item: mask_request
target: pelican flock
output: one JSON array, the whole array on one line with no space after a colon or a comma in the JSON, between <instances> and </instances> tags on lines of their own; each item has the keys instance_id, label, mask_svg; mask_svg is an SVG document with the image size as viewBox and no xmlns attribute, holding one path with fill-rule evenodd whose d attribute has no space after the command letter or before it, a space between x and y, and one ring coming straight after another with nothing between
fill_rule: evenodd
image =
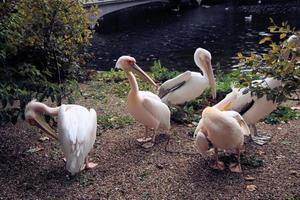
<instances>
[{"instance_id":1,"label":"pelican flock","mask_svg":"<svg viewBox=\"0 0 300 200\"><path fill-rule=\"evenodd\" d=\"M213 99L217 98L216 97L216 85L215 81L212 67L211 62L211 56L210 52L202 48L197 48L194 54L194 60L196 64L201 70L204 73L187 71L177 76L176 77L165 82L159 87L159 96L163 102L169 105L179 105L192 100L196 98L202 94L209 86L211 89Z\"/></svg>"},{"instance_id":2,"label":"pelican flock","mask_svg":"<svg viewBox=\"0 0 300 200\"><path fill-rule=\"evenodd\" d=\"M170 111L167 105L163 103L159 97L151 92L147 91L139 91L138 85L135 77L133 71L140 75L143 79L147 81L154 86L156 86L155 82L136 64L135 58L128 56L121 56L118 60L116 64L116 68L122 69L125 73L128 79L131 88L128 94L127 103L129 113L134 117L134 119L141 123L145 126L145 132L144 137L138 139L137 142L144 143L142 147L148 148L152 147L154 144L158 129L160 128L168 130L170 129ZM153 129L154 133L152 136L148 133L150 129Z\"/></svg>"},{"instance_id":3,"label":"pelican flock","mask_svg":"<svg viewBox=\"0 0 300 200\"><path fill-rule=\"evenodd\" d=\"M55 139L59 140L66 159L66 169L73 175L79 172L84 169L93 168L98 164L89 161L88 156L89 153L92 149L96 138L97 120L97 116L95 110L93 109L88 110L88 109L79 105L62 105L58 107L51 108L44 104L36 101L37 100L33 100L28 103L25 109L25 120L31 125L37 126L41 129L47 134ZM58 117L58 134L55 133L47 124L43 119L41 115L45 114Z\"/></svg>"},{"instance_id":4,"label":"pelican flock","mask_svg":"<svg viewBox=\"0 0 300 200\"><path fill-rule=\"evenodd\" d=\"M210 88L213 100L216 98L216 83L214 77L211 61L212 57L208 50L201 48L197 48L194 54L194 61L203 73L187 71L165 82L159 87L157 95L149 91L140 91L134 73L138 74L141 78L157 88L156 83L137 65L134 57L128 56L121 56L115 64L115 68L122 69L126 75L130 86L130 91L128 92L127 103L128 111L134 119L145 126L145 134L136 140L145 148L149 148L153 146L159 129L170 130L170 110L168 105L180 105L196 98L202 94L205 89ZM212 144L215 154L215 161L211 167L221 170L225 169L224 163L218 159L218 149L228 150L232 150L236 151L238 157L236 163L232 163L228 168L233 172L242 172L240 161L240 154L244 144L244 137L251 134L249 126L253 128L253 140L259 144L263 144L270 138L265 136L259 136L255 124L259 121L264 118L277 108L278 104L272 100L268 100L266 95L259 98L252 94L249 87L241 88L233 88L231 92L222 100L214 106L205 108L202 113L202 117L195 131L195 147L202 154L206 153ZM98 164L89 162L88 155L92 149L96 138L97 120L97 116L94 109L88 109L79 105L62 105L54 108L50 107L45 104L33 100L27 104L25 111L25 119L31 125L37 126L50 136L59 141L66 158L66 168L71 174L75 174L86 168L93 168ZM269 77L264 79L253 82L253 84L259 84L266 88L274 89L282 86L282 81ZM42 118L43 113L52 116L57 116L58 122L58 135ZM294 48L299 48L299 38L293 36L286 41ZM284 59L289 59L291 52L285 52ZM293 54L291 59L294 59Z\"/></svg>"}]
</instances>

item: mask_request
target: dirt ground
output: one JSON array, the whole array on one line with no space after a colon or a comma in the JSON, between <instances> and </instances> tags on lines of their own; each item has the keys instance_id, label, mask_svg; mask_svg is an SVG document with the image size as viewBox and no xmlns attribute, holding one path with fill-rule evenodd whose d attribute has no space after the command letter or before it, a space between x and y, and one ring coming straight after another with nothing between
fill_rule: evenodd
<instances>
[{"instance_id":1,"label":"dirt ground","mask_svg":"<svg viewBox=\"0 0 300 200\"><path fill-rule=\"evenodd\" d=\"M174 153L166 152L165 148L168 137L163 134L158 137L157 144L150 150L143 149L135 140L144 132L143 126L137 123L118 129L98 130L98 134L91 157L93 162L97 162L98 166L94 169L84 171L73 178L65 169L62 152L58 143L52 139L44 141L39 140L43 135L38 129L31 127L23 122L19 122L16 126L8 125L0 128L0 199L134 199L280 199L300 199L300 120L277 125L258 124L258 130L263 133L272 136L272 140L264 146L259 146L247 139L242 165L243 174L232 173L228 169L221 171L212 170L209 166L213 159L212 155L202 156L195 151L194 143L188 133L191 132L191 128L184 125L172 124L171 137L168 149L172 151L184 151L192 154ZM120 109L120 114L128 114L124 106L111 106ZM221 152L220 155L227 165L228 155ZM100 116L102 112L99 107L97 111ZM86 105L93 104L86 99ZM34 152L28 150L39 150ZM261 163L257 165L252 162Z\"/></svg>"}]
</instances>

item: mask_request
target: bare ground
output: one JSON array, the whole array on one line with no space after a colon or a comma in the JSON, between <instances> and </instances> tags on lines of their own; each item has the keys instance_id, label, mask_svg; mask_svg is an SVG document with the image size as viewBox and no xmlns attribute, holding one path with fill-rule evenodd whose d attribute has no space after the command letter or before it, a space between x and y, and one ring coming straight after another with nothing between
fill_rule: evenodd
<instances>
[{"instance_id":1,"label":"bare ground","mask_svg":"<svg viewBox=\"0 0 300 200\"><path fill-rule=\"evenodd\" d=\"M160 135L155 146L151 150L146 150L139 146L135 139L143 133L144 127L136 123L121 129L98 130L98 136L91 155L92 161L100 164L94 169L85 171L72 178L66 170L62 158L63 156L58 143L52 139L41 142L39 138L43 136L38 129L30 127L23 122L19 122L16 126L8 125L0 128L0 199L300 199L300 121L290 121L289 123L277 125L258 124L258 129L265 134L272 136L272 140L267 145L257 146L247 139L242 167L244 172L240 174L231 173L228 169L223 172L212 170L209 166L213 159L212 155L204 156L196 154L193 141L188 135L192 128L186 126L173 124L171 132L171 139L168 147L170 151L180 151L192 153L191 155L166 152L165 147L168 138L165 134ZM120 115L128 115L123 103L109 100L110 109L116 109ZM82 104L88 106L98 107L98 116L103 112L103 105L95 103L87 97ZM41 146L41 151L31 153L25 151ZM226 163L228 158L224 153L219 153ZM261 165L248 164L253 161L260 161ZM248 175L256 179L251 181L245 180ZM252 186L257 190L249 191Z\"/></svg>"}]
</instances>

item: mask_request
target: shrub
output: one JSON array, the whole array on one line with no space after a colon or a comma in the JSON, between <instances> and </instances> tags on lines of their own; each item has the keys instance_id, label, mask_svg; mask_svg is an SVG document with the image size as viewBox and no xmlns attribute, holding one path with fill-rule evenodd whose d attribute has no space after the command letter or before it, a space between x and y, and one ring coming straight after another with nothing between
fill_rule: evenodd
<instances>
[{"instance_id":1,"label":"shrub","mask_svg":"<svg viewBox=\"0 0 300 200\"><path fill-rule=\"evenodd\" d=\"M294 35L300 40L300 32L290 27L287 22L283 22L280 27L271 19L272 25L268 28L272 36L264 36L258 43L262 45L267 45L267 52L259 53L252 53L248 57L238 52L238 56L242 68L248 68L251 73L244 73L241 79L244 85L249 86L252 93L256 94L259 98L266 94L268 99L271 99L279 103L291 98L299 90L300 82L300 46L296 46L292 44L287 44L287 36ZM272 77L281 81L282 82L282 86L278 88L272 89L259 86L254 86L251 81L260 78L265 78L267 77Z\"/></svg>"},{"instance_id":2,"label":"shrub","mask_svg":"<svg viewBox=\"0 0 300 200\"><path fill-rule=\"evenodd\" d=\"M76 81L81 73L79 64L83 64L88 56L85 52L85 48L89 43L91 36L91 32L88 28L86 13L81 4L76 0L39 0L31 1L21 0L16 3L8 2L0 4L0 10L5 11L5 15L0 15L0 97L2 105L0 113L0 123L15 122L23 115L24 108L27 102L36 97L40 102L50 97L50 99L60 105L62 97L69 96L77 88Z\"/></svg>"}]
</instances>

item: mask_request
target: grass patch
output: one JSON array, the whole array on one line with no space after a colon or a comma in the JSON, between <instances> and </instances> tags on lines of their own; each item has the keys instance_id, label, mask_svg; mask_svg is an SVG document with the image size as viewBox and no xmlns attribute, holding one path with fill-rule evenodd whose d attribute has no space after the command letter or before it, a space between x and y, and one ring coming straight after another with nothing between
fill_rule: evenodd
<instances>
[{"instance_id":1,"label":"grass patch","mask_svg":"<svg viewBox=\"0 0 300 200\"><path fill-rule=\"evenodd\" d=\"M158 61L154 61L154 63L152 67L150 69L150 73L155 80L161 82L161 83L173 78L181 73L177 71L171 71L168 69L162 66L159 60Z\"/></svg>"},{"instance_id":2,"label":"grass patch","mask_svg":"<svg viewBox=\"0 0 300 200\"><path fill-rule=\"evenodd\" d=\"M95 180L95 178L84 174L79 176L78 177L77 179L79 183L82 187L87 187L93 184Z\"/></svg>"},{"instance_id":3,"label":"grass patch","mask_svg":"<svg viewBox=\"0 0 300 200\"><path fill-rule=\"evenodd\" d=\"M293 110L289 107L285 106L279 106L278 108L265 118L264 122L268 124L278 124L282 122L288 122L290 120L295 120L300 119L300 113L297 112Z\"/></svg>"},{"instance_id":4,"label":"grass patch","mask_svg":"<svg viewBox=\"0 0 300 200\"><path fill-rule=\"evenodd\" d=\"M257 168L263 166L264 162L263 159L255 157L256 156L250 156L248 157L244 155L241 155L241 159L240 162L242 166L246 166L252 168ZM220 156L220 158L225 164L229 165L231 163L237 162L237 157L235 155L231 154L232 155L226 155Z\"/></svg>"},{"instance_id":5,"label":"grass patch","mask_svg":"<svg viewBox=\"0 0 300 200\"><path fill-rule=\"evenodd\" d=\"M115 113L105 113L97 117L97 122L98 126L102 129L116 129L123 128L128 125L132 125L134 123L134 119L132 117L128 116L120 116L119 114Z\"/></svg>"}]
</instances>

